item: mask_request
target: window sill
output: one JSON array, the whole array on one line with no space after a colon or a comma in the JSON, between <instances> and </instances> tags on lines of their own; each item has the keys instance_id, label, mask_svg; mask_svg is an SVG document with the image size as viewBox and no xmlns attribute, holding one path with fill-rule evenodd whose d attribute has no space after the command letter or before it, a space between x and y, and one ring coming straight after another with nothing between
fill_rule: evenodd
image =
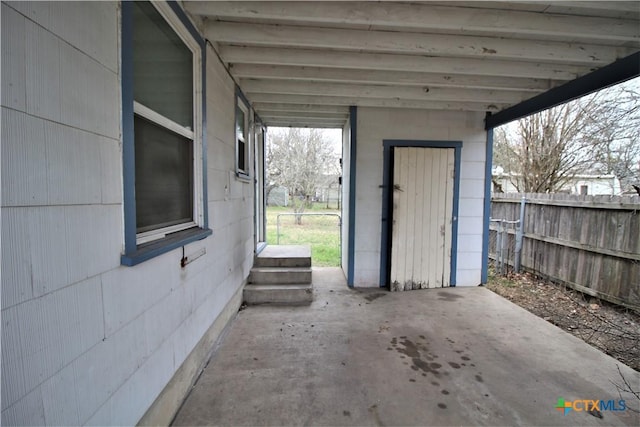
<instances>
[{"instance_id":1,"label":"window sill","mask_svg":"<svg viewBox=\"0 0 640 427\"><path fill-rule=\"evenodd\" d=\"M238 172L237 170L236 175L236 179L239 181L246 183L250 183L251 181L251 176L243 172Z\"/></svg>"},{"instance_id":2,"label":"window sill","mask_svg":"<svg viewBox=\"0 0 640 427\"><path fill-rule=\"evenodd\" d=\"M121 265L128 266L134 266L155 257L195 241L203 239L212 234L212 230L194 227L189 229L184 230L167 235L165 238L143 244L137 246L135 252L125 254L121 256Z\"/></svg>"}]
</instances>

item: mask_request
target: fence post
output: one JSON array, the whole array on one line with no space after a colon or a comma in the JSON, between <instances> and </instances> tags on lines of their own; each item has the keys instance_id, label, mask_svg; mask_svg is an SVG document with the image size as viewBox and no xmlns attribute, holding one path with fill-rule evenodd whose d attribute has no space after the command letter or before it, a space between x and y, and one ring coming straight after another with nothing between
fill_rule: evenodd
<instances>
[{"instance_id":1,"label":"fence post","mask_svg":"<svg viewBox=\"0 0 640 427\"><path fill-rule=\"evenodd\" d=\"M521 258L523 242L524 226L524 218L526 202L526 198L523 196L521 200L520 211L520 216L516 233L515 251L514 268L515 272L518 273L521 271Z\"/></svg>"},{"instance_id":2,"label":"fence post","mask_svg":"<svg viewBox=\"0 0 640 427\"><path fill-rule=\"evenodd\" d=\"M277 245L279 245L280 237L280 232L279 234L280 228L280 214L278 214L277 217Z\"/></svg>"},{"instance_id":3,"label":"fence post","mask_svg":"<svg viewBox=\"0 0 640 427\"><path fill-rule=\"evenodd\" d=\"M503 219L501 223L501 235L502 233L501 244L500 254L501 260L501 273L503 276L507 274L507 266L508 258L506 261L505 258L507 251L508 237L507 220Z\"/></svg>"}]
</instances>

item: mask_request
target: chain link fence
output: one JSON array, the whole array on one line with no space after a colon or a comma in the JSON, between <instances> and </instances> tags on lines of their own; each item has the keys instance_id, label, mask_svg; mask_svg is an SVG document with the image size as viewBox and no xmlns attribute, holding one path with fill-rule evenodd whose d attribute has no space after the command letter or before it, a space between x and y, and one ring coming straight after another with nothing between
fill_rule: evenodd
<instances>
[{"instance_id":1,"label":"chain link fence","mask_svg":"<svg viewBox=\"0 0 640 427\"><path fill-rule=\"evenodd\" d=\"M513 272L518 272L519 268L521 251L521 245L517 244L517 238L520 227L520 220L510 221L503 219L490 219L489 252L489 260L494 269L497 274L507 275Z\"/></svg>"}]
</instances>

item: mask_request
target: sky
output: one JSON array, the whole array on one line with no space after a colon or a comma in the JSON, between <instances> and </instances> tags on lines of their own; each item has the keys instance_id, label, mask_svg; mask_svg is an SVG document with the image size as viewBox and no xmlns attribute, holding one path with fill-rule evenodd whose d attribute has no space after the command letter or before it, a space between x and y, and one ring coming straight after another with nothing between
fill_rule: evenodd
<instances>
[{"instance_id":1,"label":"sky","mask_svg":"<svg viewBox=\"0 0 640 427\"><path fill-rule=\"evenodd\" d=\"M338 157L342 157L342 129L319 129L320 132L323 133L327 140L330 141L331 146ZM270 130L277 132L281 130L285 130L288 128L274 127L269 127L269 131Z\"/></svg>"}]
</instances>

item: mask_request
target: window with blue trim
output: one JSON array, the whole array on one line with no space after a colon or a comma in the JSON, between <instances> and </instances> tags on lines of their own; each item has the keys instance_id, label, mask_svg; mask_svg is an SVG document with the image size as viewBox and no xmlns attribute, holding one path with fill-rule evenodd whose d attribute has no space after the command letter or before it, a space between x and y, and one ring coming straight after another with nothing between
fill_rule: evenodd
<instances>
[{"instance_id":1,"label":"window with blue trim","mask_svg":"<svg viewBox=\"0 0 640 427\"><path fill-rule=\"evenodd\" d=\"M212 233L206 227L205 182L203 127L203 43L194 38L194 29L185 28L185 18L176 16L183 11L174 3L152 2L123 2L123 58L122 63L123 95L123 154L125 226L125 253L122 258L122 264L133 265Z\"/></svg>"},{"instance_id":2,"label":"window with blue trim","mask_svg":"<svg viewBox=\"0 0 640 427\"><path fill-rule=\"evenodd\" d=\"M236 101L235 122L236 148L236 173L238 177L248 179L250 171L250 166L249 157L250 153L249 146L249 107L242 98L243 97L238 96Z\"/></svg>"}]
</instances>

